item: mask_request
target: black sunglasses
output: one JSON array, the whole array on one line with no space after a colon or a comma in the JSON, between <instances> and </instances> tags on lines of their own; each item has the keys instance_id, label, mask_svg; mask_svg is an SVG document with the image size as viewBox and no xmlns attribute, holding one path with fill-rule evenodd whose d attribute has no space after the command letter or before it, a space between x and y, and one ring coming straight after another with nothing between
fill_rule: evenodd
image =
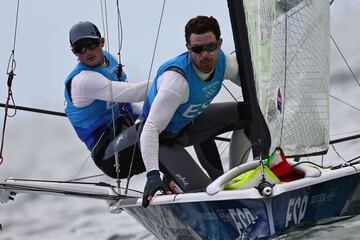
<instances>
[{"instance_id":1,"label":"black sunglasses","mask_svg":"<svg viewBox=\"0 0 360 240\"><path fill-rule=\"evenodd\" d=\"M216 50L218 46L217 43L209 43L211 44L207 44L195 46L190 46L191 51L197 54L199 54L204 51L211 52L215 51Z\"/></svg>"},{"instance_id":2,"label":"black sunglasses","mask_svg":"<svg viewBox=\"0 0 360 240\"><path fill-rule=\"evenodd\" d=\"M77 54L84 53L85 53L87 49L93 50L99 46L100 42L98 39L93 39L95 40L87 40L86 42L78 43L80 44L75 44L72 48L73 53Z\"/></svg>"}]
</instances>

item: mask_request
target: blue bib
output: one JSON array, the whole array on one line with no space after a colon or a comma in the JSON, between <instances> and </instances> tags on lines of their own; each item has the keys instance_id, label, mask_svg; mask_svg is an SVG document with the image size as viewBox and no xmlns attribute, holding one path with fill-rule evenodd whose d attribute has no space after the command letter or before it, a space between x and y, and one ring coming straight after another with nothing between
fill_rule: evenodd
<instances>
[{"instance_id":1,"label":"blue bib","mask_svg":"<svg viewBox=\"0 0 360 240\"><path fill-rule=\"evenodd\" d=\"M219 92L224 78L226 64L225 61L225 56L222 50L219 50L219 57L211 79L205 81L199 78L195 72L191 61L189 52L186 52L168 61L161 65L153 82L149 90L149 92L143 108L143 116L145 120L147 118L152 104L157 93L157 82L159 77L167 70L172 68L179 69L182 73L187 81L189 86L189 98L187 102L180 105L165 129L166 132L173 133L178 133L205 109Z\"/></svg>"},{"instance_id":2,"label":"blue bib","mask_svg":"<svg viewBox=\"0 0 360 240\"><path fill-rule=\"evenodd\" d=\"M111 103L101 100L95 100L88 106L80 108L74 106L70 97L71 81L75 75L84 70L95 71L112 81L118 81L117 72L115 70L118 63L108 52L104 51L103 53L109 63L107 67L92 67L79 63L77 65L65 80L65 89L64 93L65 99L65 112L80 139L84 142L89 150L93 150L92 149L102 134L112 122L112 116ZM127 111L123 110L126 108L135 120L137 116L133 112L130 104L118 103L115 108L115 120L122 114L129 115ZM121 81L126 81L126 74L123 72L121 77Z\"/></svg>"}]
</instances>

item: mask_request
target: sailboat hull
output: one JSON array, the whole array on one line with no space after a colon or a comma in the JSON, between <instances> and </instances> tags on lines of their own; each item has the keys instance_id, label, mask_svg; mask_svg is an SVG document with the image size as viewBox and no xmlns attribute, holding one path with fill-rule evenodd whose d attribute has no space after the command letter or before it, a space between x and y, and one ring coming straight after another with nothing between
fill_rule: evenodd
<instances>
[{"instance_id":1,"label":"sailboat hull","mask_svg":"<svg viewBox=\"0 0 360 240\"><path fill-rule=\"evenodd\" d=\"M150 231L160 239L265 239L271 236L280 234L291 228L327 220L336 217L351 216L360 213L360 174L351 167L330 171L317 178L307 178L288 183L275 185L272 197L263 197L254 189L227 191L220 192L213 197L202 193L192 194L183 194L172 196L172 200L167 196L156 197L155 203L147 208L139 206L141 200L130 206L118 204Z\"/></svg>"}]
</instances>

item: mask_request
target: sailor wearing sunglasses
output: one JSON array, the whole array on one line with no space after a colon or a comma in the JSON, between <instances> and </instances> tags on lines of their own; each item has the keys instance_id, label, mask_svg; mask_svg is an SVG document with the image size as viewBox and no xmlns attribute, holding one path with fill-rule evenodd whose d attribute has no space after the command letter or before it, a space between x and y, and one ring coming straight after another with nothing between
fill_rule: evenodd
<instances>
[{"instance_id":1,"label":"sailor wearing sunglasses","mask_svg":"<svg viewBox=\"0 0 360 240\"><path fill-rule=\"evenodd\" d=\"M70 30L69 34L71 47L72 51L79 61L73 70L65 80L65 112L80 139L84 142L91 152L96 165L105 173L109 176L115 178L117 177L114 159L114 147L110 144L114 137L113 124L113 119L115 120L116 130L116 134L119 135L123 129L133 124L137 118L141 107L129 103L140 102L144 100L147 88L147 82L133 83L126 82L126 75L122 70L117 61L113 56L103 49L105 40L101 35L97 27L91 22L85 21L74 25ZM128 173L129 164L120 163L120 172L126 177ZM135 164L134 169L140 168L140 172L144 171L143 165L140 153L136 153L134 157L138 157L140 164ZM121 156L120 161L130 161L133 151L128 151L129 157L124 152Z\"/></svg>"},{"instance_id":2,"label":"sailor wearing sunglasses","mask_svg":"<svg viewBox=\"0 0 360 240\"><path fill-rule=\"evenodd\" d=\"M224 79L229 79L239 86L240 83L236 55L227 55L221 50L222 40L220 36L220 29L217 21L214 17L198 16L189 21L185 27L186 46L188 51L168 61L161 65L149 90L143 109L143 116L146 120L142 131L140 141L141 151L147 173L147 180L144 191L143 200L143 206L147 207L152 196L159 190L165 193L169 190L167 185L162 182L160 178L159 168L169 178L175 181L180 188L191 191L202 190L211 182L207 177L203 178L204 184L199 183L192 189L188 187L192 185L192 174L202 174L189 166L181 159L176 156L184 156L185 146L194 145L199 161L212 180L224 173L221 162L213 137L226 131L242 129L246 127L248 122L245 118L239 120L239 113L243 116L243 103L230 102L213 104L209 105L220 90ZM174 144L173 150L167 156L160 155L162 144ZM165 166L168 161L170 166Z\"/></svg>"}]
</instances>

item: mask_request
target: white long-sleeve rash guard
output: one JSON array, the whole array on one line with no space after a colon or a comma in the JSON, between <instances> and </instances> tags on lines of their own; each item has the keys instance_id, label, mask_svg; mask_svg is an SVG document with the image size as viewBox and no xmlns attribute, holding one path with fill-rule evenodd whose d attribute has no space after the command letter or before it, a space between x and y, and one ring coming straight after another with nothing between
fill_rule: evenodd
<instances>
[{"instance_id":1,"label":"white long-sleeve rash guard","mask_svg":"<svg viewBox=\"0 0 360 240\"><path fill-rule=\"evenodd\" d=\"M154 170L159 170L158 154L159 150L159 142L158 138L160 133L166 128L177 108L183 103L187 102L189 97L189 87L187 82L183 75L174 71L166 71L159 77L157 87L158 92L153 102L147 119L144 125L140 140L140 144L142 155L147 172ZM230 80L238 85L240 84L238 72L238 66L235 53L234 55L226 54L226 66L224 79ZM199 71L194 67L197 74L202 80L206 80L210 75L212 73L205 74Z\"/></svg>"},{"instance_id":2,"label":"white long-sleeve rash guard","mask_svg":"<svg viewBox=\"0 0 360 240\"><path fill-rule=\"evenodd\" d=\"M144 101L146 94L148 85L146 81L138 83L121 82L117 81L111 81L98 72L90 71L85 70L76 75L72 80L71 87L71 95L74 106L79 107L85 107L91 104L96 99L107 101L118 102L131 102L135 112L140 112L142 107L132 102L139 102Z\"/></svg>"}]
</instances>

